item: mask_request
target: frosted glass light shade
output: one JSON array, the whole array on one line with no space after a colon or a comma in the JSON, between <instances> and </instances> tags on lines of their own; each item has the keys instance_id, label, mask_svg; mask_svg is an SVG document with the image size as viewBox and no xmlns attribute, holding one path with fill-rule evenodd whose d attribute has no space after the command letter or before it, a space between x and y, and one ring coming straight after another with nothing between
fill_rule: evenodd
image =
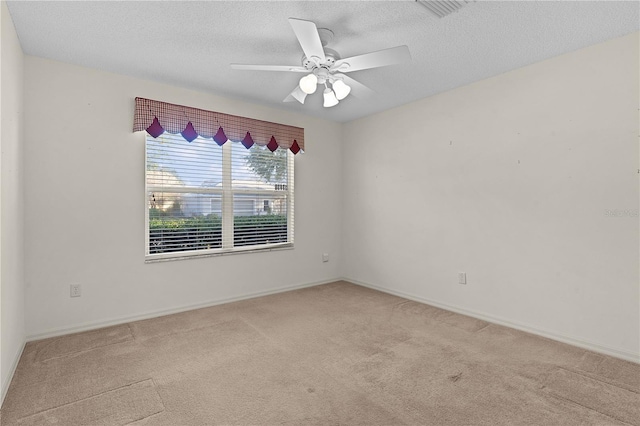
<instances>
[{"instance_id":1,"label":"frosted glass light shade","mask_svg":"<svg viewBox=\"0 0 640 426\"><path fill-rule=\"evenodd\" d=\"M312 94L316 91L318 78L312 73L301 78L299 82L299 86L302 91L307 94Z\"/></svg>"},{"instance_id":2,"label":"frosted glass light shade","mask_svg":"<svg viewBox=\"0 0 640 426\"><path fill-rule=\"evenodd\" d=\"M333 84L332 86L335 93L336 99L341 100L347 97L351 90L351 87L349 86L341 80L336 80Z\"/></svg>"},{"instance_id":3,"label":"frosted glass light shade","mask_svg":"<svg viewBox=\"0 0 640 426\"><path fill-rule=\"evenodd\" d=\"M324 91L324 107L331 107L336 105L340 102L339 101L332 89L326 88Z\"/></svg>"}]
</instances>

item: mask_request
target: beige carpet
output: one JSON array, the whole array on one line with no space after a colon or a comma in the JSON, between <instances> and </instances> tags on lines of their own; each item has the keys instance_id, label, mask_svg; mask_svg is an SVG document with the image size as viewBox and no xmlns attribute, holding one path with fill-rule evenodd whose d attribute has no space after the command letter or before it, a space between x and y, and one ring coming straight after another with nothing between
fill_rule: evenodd
<instances>
[{"instance_id":1,"label":"beige carpet","mask_svg":"<svg viewBox=\"0 0 640 426\"><path fill-rule=\"evenodd\" d=\"M26 346L2 409L2 425L248 425L405 425L640 425L640 365L630 363L343 282L341 282L31 343Z\"/></svg>"}]
</instances>

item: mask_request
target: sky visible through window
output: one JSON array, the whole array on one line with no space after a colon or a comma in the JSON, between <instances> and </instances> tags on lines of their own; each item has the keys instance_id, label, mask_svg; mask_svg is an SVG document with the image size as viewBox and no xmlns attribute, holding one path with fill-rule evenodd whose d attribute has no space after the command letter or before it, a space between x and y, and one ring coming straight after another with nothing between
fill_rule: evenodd
<instances>
[{"instance_id":1,"label":"sky visible through window","mask_svg":"<svg viewBox=\"0 0 640 426\"><path fill-rule=\"evenodd\" d=\"M181 186L204 187L211 187L220 186L222 181L222 162L223 148L212 140L199 137L189 143L182 136L165 133L157 138L148 137L147 160L147 170L157 170L162 174L164 183L169 175L173 183ZM248 160L253 151L253 156L274 155L267 148L254 145L251 149L247 149L240 143L228 141L232 149L232 180L239 183L267 183L265 179L253 171L249 165ZM286 177L273 178L270 183L285 183Z\"/></svg>"}]
</instances>

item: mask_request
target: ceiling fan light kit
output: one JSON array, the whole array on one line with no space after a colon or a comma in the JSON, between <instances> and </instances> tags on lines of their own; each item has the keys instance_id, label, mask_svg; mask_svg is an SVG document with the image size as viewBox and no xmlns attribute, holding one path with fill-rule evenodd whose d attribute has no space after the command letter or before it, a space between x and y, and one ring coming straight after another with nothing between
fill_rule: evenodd
<instances>
[{"instance_id":1,"label":"ceiling fan light kit","mask_svg":"<svg viewBox=\"0 0 640 426\"><path fill-rule=\"evenodd\" d=\"M351 87L346 84L341 80L335 80L332 85L332 87L335 93L338 100L341 100L345 98L350 93L351 89Z\"/></svg>"},{"instance_id":2,"label":"ceiling fan light kit","mask_svg":"<svg viewBox=\"0 0 640 426\"><path fill-rule=\"evenodd\" d=\"M331 107L337 105L339 101L345 98L351 92L351 87L349 86L341 80L330 74L330 69L323 66L313 68L311 73L301 78L299 82L299 88L306 94L314 94L319 84L324 84L325 88L324 93L324 107ZM327 87L331 83L331 88Z\"/></svg>"},{"instance_id":3,"label":"ceiling fan light kit","mask_svg":"<svg viewBox=\"0 0 640 426\"><path fill-rule=\"evenodd\" d=\"M324 101L323 107L331 107L337 105L339 102L333 90L327 87L326 87L323 93Z\"/></svg>"},{"instance_id":4,"label":"ceiling fan light kit","mask_svg":"<svg viewBox=\"0 0 640 426\"><path fill-rule=\"evenodd\" d=\"M283 100L284 102L297 101L303 104L307 96L316 92L317 86L321 84L325 86L323 93L324 107L331 107L336 105L351 93L357 97L364 98L371 97L374 91L343 73L404 63L410 61L411 57L407 46L400 46L342 59L336 51L325 46L333 39L333 32L324 28L318 29L313 22L294 18L288 18L291 26L304 52L301 66L263 65L230 64L232 69L245 70L278 71L308 73L303 76L290 94Z\"/></svg>"},{"instance_id":5,"label":"ceiling fan light kit","mask_svg":"<svg viewBox=\"0 0 640 426\"><path fill-rule=\"evenodd\" d=\"M318 78L312 73L301 78L299 82L299 86L302 91L307 94L312 94L316 92L318 82Z\"/></svg>"}]
</instances>

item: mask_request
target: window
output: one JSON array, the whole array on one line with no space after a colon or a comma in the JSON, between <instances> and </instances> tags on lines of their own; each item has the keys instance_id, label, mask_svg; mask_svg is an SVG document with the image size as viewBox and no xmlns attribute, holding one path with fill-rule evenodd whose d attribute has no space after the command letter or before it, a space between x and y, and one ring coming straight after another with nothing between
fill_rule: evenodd
<instances>
[{"instance_id":1,"label":"window","mask_svg":"<svg viewBox=\"0 0 640 426\"><path fill-rule=\"evenodd\" d=\"M248 150L242 144L228 141L221 147L212 139L197 138L188 143L181 135L165 133L156 138L146 134L146 192L147 196L146 223L146 254L148 260L213 254L293 246L293 154L287 149L277 149L272 153L267 147L254 145Z\"/></svg>"}]
</instances>

